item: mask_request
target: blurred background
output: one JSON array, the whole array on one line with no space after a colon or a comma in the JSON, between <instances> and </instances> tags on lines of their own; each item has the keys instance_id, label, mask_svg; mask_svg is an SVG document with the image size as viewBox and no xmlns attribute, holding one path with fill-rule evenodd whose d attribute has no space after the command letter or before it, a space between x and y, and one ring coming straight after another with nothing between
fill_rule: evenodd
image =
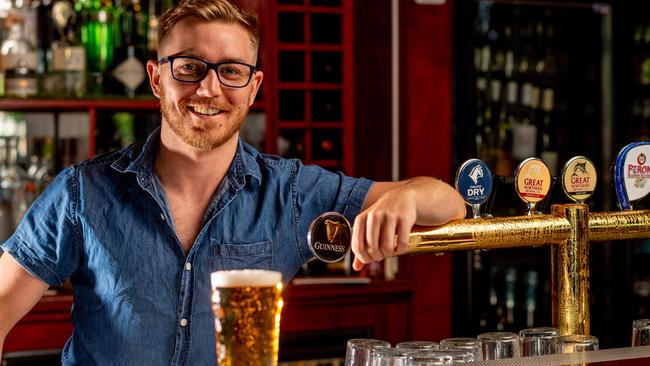
<instances>
[{"instance_id":1,"label":"blurred background","mask_svg":"<svg viewBox=\"0 0 650 366\"><path fill-rule=\"evenodd\" d=\"M556 178L567 160L576 155L587 155L598 168L598 187L588 203L592 211L618 211L610 180L610 168L619 150L628 143L650 138L650 3L626 1L496 0L237 0L238 4L259 16L262 38L258 66L265 74L264 83L241 134L243 139L262 151L377 180L394 180L419 175L435 176L451 184L456 170L465 159L484 159L496 175L495 192L484 209L496 216L523 215L526 209L513 190L515 166L528 157L541 157ZM146 0L3 0L0 9L0 241L7 239L33 200L62 168L144 138L160 124L159 105L151 94L144 66L147 60L156 58L158 17L175 2ZM338 264L308 263L285 294L280 355L284 363L318 360L323 365L337 365L349 337L373 337L396 342L408 340L438 340L452 336L475 336L481 332L551 325L550 248L536 248L404 257L367 267L362 273L353 272L348 261ZM647 317L650 309L650 241L635 241L593 244L591 269L592 333L600 338L601 349L629 345L631 319ZM53 289L8 337L4 351L59 350L71 332L69 317L71 294L66 288ZM547 213L552 203L568 202L558 184L540 207ZM644 208L648 203L641 201L634 208Z\"/></svg>"}]
</instances>

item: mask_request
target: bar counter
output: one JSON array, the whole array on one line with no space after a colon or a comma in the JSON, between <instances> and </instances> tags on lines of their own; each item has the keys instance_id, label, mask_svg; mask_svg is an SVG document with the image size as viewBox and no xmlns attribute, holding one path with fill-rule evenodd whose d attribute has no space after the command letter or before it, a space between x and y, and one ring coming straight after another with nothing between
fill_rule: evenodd
<instances>
[{"instance_id":1,"label":"bar counter","mask_svg":"<svg viewBox=\"0 0 650 366\"><path fill-rule=\"evenodd\" d=\"M474 362L467 364L474 366L579 366L646 366L650 365L650 346L637 347L616 348L578 353L526 357L510 359Z\"/></svg>"}]
</instances>

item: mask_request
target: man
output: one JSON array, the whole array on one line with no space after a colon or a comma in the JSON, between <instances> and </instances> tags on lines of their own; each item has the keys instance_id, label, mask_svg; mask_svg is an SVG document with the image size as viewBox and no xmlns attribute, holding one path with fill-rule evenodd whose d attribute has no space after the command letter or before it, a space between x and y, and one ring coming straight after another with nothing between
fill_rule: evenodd
<instances>
[{"instance_id":1,"label":"man","mask_svg":"<svg viewBox=\"0 0 650 366\"><path fill-rule=\"evenodd\" d=\"M360 270L364 263L380 260L404 249L412 224L434 225L465 216L464 203L450 186L428 177L401 182L374 183L260 153L240 141L237 136L264 76L255 66L259 39L254 18L223 0L186 0L160 18L159 59L146 64L152 89L161 102L162 126L143 143L137 143L121 151L94 158L64 170L33 205L12 237L1 246L6 252L0 259L0 347L9 330L40 298L47 287L71 279L74 288L73 333L63 351L62 364L103 365L202 365L215 364L214 325L210 307L210 272L221 269L254 268L279 270L287 282L310 256L306 243L306 232L312 219L324 211L339 211L354 221L353 250L356 255L354 268Z\"/></svg>"}]
</instances>

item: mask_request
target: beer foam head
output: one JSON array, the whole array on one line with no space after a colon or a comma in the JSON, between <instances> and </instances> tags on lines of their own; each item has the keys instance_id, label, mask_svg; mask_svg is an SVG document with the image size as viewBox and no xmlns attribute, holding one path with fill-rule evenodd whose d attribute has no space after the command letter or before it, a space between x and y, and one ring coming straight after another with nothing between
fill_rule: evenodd
<instances>
[{"instance_id":1,"label":"beer foam head","mask_svg":"<svg viewBox=\"0 0 650 366\"><path fill-rule=\"evenodd\" d=\"M268 287L275 286L282 281L282 276L281 272L265 270L257 270L247 269L245 270L230 270L213 272L211 275L212 288L222 287L240 287L249 286Z\"/></svg>"}]
</instances>

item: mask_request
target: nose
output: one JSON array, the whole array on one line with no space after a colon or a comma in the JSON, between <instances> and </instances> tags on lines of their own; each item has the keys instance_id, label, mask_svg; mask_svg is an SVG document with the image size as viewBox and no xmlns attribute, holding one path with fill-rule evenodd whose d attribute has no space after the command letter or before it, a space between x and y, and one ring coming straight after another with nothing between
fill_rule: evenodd
<instances>
[{"instance_id":1,"label":"nose","mask_svg":"<svg viewBox=\"0 0 650 366\"><path fill-rule=\"evenodd\" d=\"M219 80L217 75L216 70L212 69L207 72L205 77L199 84L199 86L196 92L197 95L208 97L212 97L217 96L222 94L222 86Z\"/></svg>"}]
</instances>

